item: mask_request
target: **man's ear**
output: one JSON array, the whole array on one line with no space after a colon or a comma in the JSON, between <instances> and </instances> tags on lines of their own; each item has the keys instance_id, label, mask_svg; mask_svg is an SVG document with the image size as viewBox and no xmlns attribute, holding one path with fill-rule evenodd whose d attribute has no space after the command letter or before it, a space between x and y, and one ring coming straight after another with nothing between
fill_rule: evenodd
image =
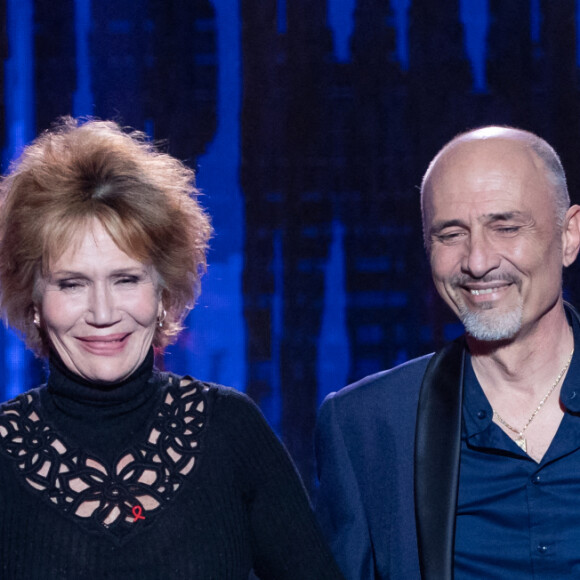
<instances>
[{"instance_id":1,"label":"man's ear","mask_svg":"<svg viewBox=\"0 0 580 580\"><path fill-rule=\"evenodd\" d=\"M566 267L570 265L576 260L580 247L580 205L573 205L568 210L565 217L562 235L563 261L563 266Z\"/></svg>"}]
</instances>

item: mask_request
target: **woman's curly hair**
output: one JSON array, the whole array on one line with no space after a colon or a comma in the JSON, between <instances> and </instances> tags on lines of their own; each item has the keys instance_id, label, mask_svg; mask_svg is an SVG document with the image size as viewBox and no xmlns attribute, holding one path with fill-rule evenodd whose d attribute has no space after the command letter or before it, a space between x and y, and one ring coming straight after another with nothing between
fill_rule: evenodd
<instances>
[{"instance_id":1,"label":"woman's curly hair","mask_svg":"<svg viewBox=\"0 0 580 580\"><path fill-rule=\"evenodd\" d=\"M121 250L139 261L153 265L160 277L163 306L167 313L162 327L157 329L152 345L161 349L173 340L182 328L182 321L198 295L200 279L206 268L206 251L212 230L208 216L198 202L194 172L178 160L160 151L140 131L127 132L114 122L90 120L83 123L67 116L30 144L0 183L0 310L5 322L22 334L30 348L40 355L47 355L47 337L33 322L35 307L40 308L40 283L48 271L50 260L57 260L78 235L83 233L96 217Z\"/></svg>"}]
</instances>

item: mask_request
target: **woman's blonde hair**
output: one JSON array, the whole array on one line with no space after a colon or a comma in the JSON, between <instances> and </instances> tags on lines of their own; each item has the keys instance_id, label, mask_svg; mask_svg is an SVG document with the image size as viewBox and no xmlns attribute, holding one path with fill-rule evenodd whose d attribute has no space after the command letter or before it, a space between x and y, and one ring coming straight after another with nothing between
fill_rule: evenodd
<instances>
[{"instance_id":1,"label":"woman's blonde hair","mask_svg":"<svg viewBox=\"0 0 580 580\"><path fill-rule=\"evenodd\" d=\"M167 313L162 327L157 329L153 344L161 349L173 340L182 328L182 321L198 295L200 278L206 267L206 252L211 230L209 218L197 201L198 191L195 186L194 172L176 159L154 147L142 132L127 132L114 122L93 120L82 123L67 116L30 144L0 183L0 310L5 322L22 334L30 348L40 355L47 355L47 339L33 321L35 306L39 305L39 282L47 273L50 260L57 260L78 235L97 218L121 250L139 261L152 264L160 277L162 302Z\"/></svg>"}]
</instances>

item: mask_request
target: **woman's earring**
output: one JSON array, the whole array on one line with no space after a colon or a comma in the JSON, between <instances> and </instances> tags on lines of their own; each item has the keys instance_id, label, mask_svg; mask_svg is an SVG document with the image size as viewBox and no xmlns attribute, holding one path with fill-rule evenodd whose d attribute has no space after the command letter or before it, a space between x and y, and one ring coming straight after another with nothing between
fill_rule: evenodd
<instances>
[{"instance_id":1,"label":"woman's earring","mask_svg":"<svg viewBox=\"0 0 580 580\"><path fill-rule=\"evenodd\" d=\"M164 309L161 314L162 315L158 316L157 323L159 328L162 328L167 313L165 309Z\"/></svg>"},{"instance_id":2,"label":"woman's earring","mask_svg":"<svg viewBox=\"0 0 580 580\"><path fill-rule=\"evenodd\" d=\"M36 327L40 327L40 317L38 312L36 312L34 313L33 322Z\"/></svg>"}]
</instances>

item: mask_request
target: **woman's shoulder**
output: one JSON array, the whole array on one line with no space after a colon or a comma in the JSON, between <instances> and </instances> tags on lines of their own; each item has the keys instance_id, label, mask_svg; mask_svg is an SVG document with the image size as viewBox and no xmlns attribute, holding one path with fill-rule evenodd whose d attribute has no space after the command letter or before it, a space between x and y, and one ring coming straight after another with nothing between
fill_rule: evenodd
<instances>
[{"instance_id":1,"label":"woman's shoulder","mask_svg":"<svg viewBox=\"0 0 580 580\"><path fill-rule=\"evenodd\" d=\"M158 375L163 389L171 391L179 392L186 397L193 393L203 394L205 398L215 406L221 407L234 408L237 410L245 410L250 413L255 412L262 413L252 399L246 394L235 388L208 381L203 381L190 375L180 375L170 372L159 372Z\"/></svg>"},{"instance_id":2,"label":"woman's shoulder","mask_svg":"<svg viewBox=\"0 0 580 580\"><path fill-rule=\"evenodd\" d=\"M45 389L47 385L41 385L41 386L25 391L6 401L0 402L0 417L4 417L17 414L22 410L37 406L41 391Z\"/></svg>"},{"instance_id":3,"label":"woman's shoulder","mask_svg":"<svg viewBox=\"0 0 580 580\"><path fill-rule=\"evenodd\" d=\"M173 405L174 409L167 409L167 415L189 415L194 414L198 419L202 419L208 430L221 439L234 440L238 443L243 441L259 439L274 439L275 437L262 412L255 402L246 394L234 388L221 385L216 383L199 380L188 375L178 375L171 373L161 373L166 391L163 399L165 403Z\"/></svg>"}]
</instances>

